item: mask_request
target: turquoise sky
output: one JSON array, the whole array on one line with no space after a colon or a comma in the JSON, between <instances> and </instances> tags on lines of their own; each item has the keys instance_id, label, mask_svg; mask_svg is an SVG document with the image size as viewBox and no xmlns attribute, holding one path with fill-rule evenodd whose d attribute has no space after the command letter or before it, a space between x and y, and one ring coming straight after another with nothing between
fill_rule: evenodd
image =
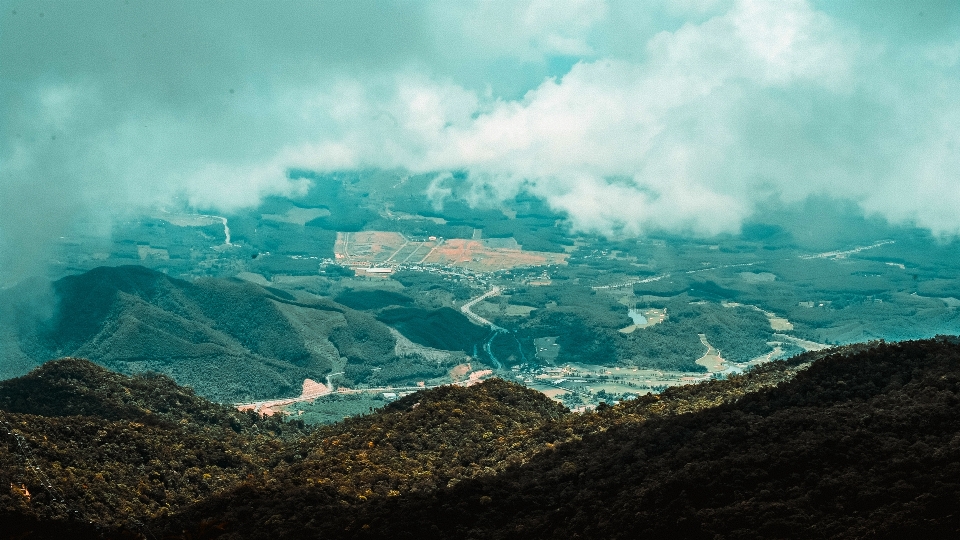
<instances>
[{"instance_id":1,"label":"turquoise sky","mask_svg":"<svg viewBox=\"0 0 960 540\"><path fill-rule=\"evenodd\" d=\"M679 1L387 2L3 1L0 16L0 243L6 246L40 245L64 232L77 217L121 215L179 201L225 209L254 205L267 194L295 194L304 186L286 178L290 167L324 170L378 166L436 174L440 186L447 171L467 171L483 197L508 197L523 189L542 196L584 230L638 233L655 228L706 235L735 231L765 200L799 201L816 194L851 200L864 212L950 236L960 231L960 31L960 3L953 1Z\"/></svg>"}]
</instances>

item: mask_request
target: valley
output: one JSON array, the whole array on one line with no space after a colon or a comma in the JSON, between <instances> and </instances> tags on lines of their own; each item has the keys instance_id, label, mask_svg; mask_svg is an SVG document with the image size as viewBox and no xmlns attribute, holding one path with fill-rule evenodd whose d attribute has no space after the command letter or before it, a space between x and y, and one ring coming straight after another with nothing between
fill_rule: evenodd
<instances>
[{"instance_id":1,"label":"valley","mask_svg":"<svg viewBox=\"0 0 960 540\"><path fill-rule=\"evenodd\" d=\"M169 301L146 284L128 290L99 279L108 297L118 290L117 302L100 307L102 329L63 340L55 334L68 328L28 330L9 309L0 324L16 340L5 340L2 377L13 377L55 354L79 354L124 372L159 370L213 398L246 403L296 399L300 407L303 380L323 381L333 373L328 390L377 396L454 383L449 371L466 362L536 389L574 408L589 407L712 377L725 377L760 363L827 346L874 339L908 339L960 332L960 291L953 263L958 244L938 244L917 231L872 226L878 240L831 244L831 238L799 241L790 215L771 216L781 224L747 225L744 233L701 240L653 233L639 238L606 237L571 231L564 218L533 197L521 196L496 208L471 207L453 198L440 206L403 194L426 188L429 177L408 176L400 189L390 174L311 176L312 190L298 199L271 198L255 209L227 215L169 210L119 224L109 240L82 232L64 240L50 278L72 280L77 273L105 274L99 267L150 268L150 280L174 279ZM251 316L263 323L256 340L296 334L296 347L265 349L239 333ZM202 338L168 339L172 328L203 328ZM213 315L224 300L236 307ZM60 298L62 316L71 301ZM119 269L111 279L129 280ZM12 299L20 292L0 291Z\"/></svg>"},{"instance_id":2,"label":"valley","mask_svg":"<svg viewBox=\"0 0 960 540\"><path fill-rule=\"evenodd\" d=\"M767 540L960 539L960 1L583 0L178 2L7 0L0 17L0 540L450 540Z\"/></svg>"}]
</instances>

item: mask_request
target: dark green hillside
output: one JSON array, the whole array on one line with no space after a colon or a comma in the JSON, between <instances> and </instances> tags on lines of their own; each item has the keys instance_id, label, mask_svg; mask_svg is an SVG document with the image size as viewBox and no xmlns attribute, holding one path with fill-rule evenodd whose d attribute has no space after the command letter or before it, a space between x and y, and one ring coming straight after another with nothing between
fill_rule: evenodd
<instances>
[{"instance_id":1,"label":"dark green hillside","mask_svg":"<svg viewBox=\"0 0 960 540\"><path fill-rule=\"evenodd\" d=\"M393 274L391 278L397 280L407 288L408 294L415 295L419 300L421 296L428 296L433 292L438 292L450 293L455 300L466 300L475 295L473 290L470 286L460 282L451 280L432 273L401 270Z\"/></svg>"},{"instance_id":2,"label":"dark green hillside","mask_svg":"<svg viewBox=\"0 0 960 540\"><path fill-rule=\"evenodd\" d=\"M203 315L214 321L214 327L236 339L248 350L258 355L299 365L309 365L312 359L302 340L288 338L296 332L274 303L287 299L278 297L273 292L243 280L206 278L197 281L190 296L201 309Z\"/></svg>"},{"instance_id":3,"label":"dark green hillside","mask_svg":"<svg viewBox=\"0 0 960 540\"><path fill-rule=\"evenodd\" d=\"M48 362L23 377L0 382L0 410L17 413L49 417L94 416L107 420L129 420L153 423L162 422L174 424L184 420L197 424L208 424L229 427L237 431L250 426L256 417L238 413L234 408L213 403L198 396L191 389L177 385L171 378L158 374L152 374L130 377L115 373L82 359L66 358Z\"/></svg>"},{"instance_id":4,"label":"dark green hillside","mask_svg":"<svg viewBox=\"0 0 960 540\"><path fill-rule=\"evenodd\" d=\"M66 277L54 283L53 287L59 301L56 317L48 334L52 346L64 349L75 347L93 338L100 330L110 315L117 297L122 293L150 302L160 303L162 307L181 315L187 314L178 308L174 291L191 289L192 285L188 282L167 276L141 266L122 266L118 267L100 267L85 273Z\"/></svg>"},{"instance_id":5,"label":"dark green hillside","mask_svg":"<svg viewBox=\"0 0 960 540\"><path fill-rule=\"evenodd\" d=\"M536 337L558 336L557 342L560 346L559 363L569 361L606 364L622 361L635 355L631 342L618 330L631 324L631 319L627 315L627 308L611 296L599 294L588 287L565 283L534 287L519 287L511 292L509 303L538 308L526 319L519 323L508 317L500 317L495 322L516 331L516 338L525 348L525 356L532 358L537 354L533 341ZM516 341L508 346L514 355L518 353ZM696 356L688 355L688 361Z\"/></svg>"},{"instance_id":6,"label":"dark green hillside","mask_svg":"<svg viewBox=\"0 0 960 540\"><path fill-rule=\"evenodd\" d=\"M671 276L666 278L646 283L638 283L633 286L634 294L639 296L672 297L686 293L690 291L693 280L685 276Z\"/></svg>"},{"instance_id":7,"label":"dark green hillside","mask_svg":"<svg viewBox=\"0 0 960 540\"><path fill-rule=\"evenodd\" d=\"M600 293L587 287L564 283L534 287L519 287L510 292L509 303L537 307L524 321L509 317L494 318L496 323L516 331L516 337L525 348L525 355L532 358L536 354L532 339L555 335L561 350L557 362L581 362L604 365L616 363L661 369L688 371L704 371L695 361L707 351L697 335L702 334L729 359L743 363L771 350L767 343L773 338L770 323L760 311L743 307L725 307L719 303L697 300L707 296L718 299L731 292L709 281L701 283L687 280L684 286L691 294L684 293L674 297L634 297L633 308L665 308L667 316L664 322L625 334L619 331L632 324L627 306L619 302L616 294ZM512 352L504 352L505 357L516 353L516 343L506 345Z\"/></svg>"},{"instance_id":8,"label":"dark green hillside","mask_svg":"<svg viewBox=\"0 0 960 540\"><path fill-rule=\"evenodd\" d=\"M626 538L649 537L719 538L946 538L960 533L960 444L960 346L955 338L877 346L855 354L827 356L789 382L772 389L745 395L736 403L677 417L653 418L641 425L618 421L616 411L607 412L607 429L543 454L503 474L462 483L455 488L385 501L329 525L331 530L354 523L370 524L370 529L354 528L353 537L375 537L389 530L411 531L409 537L514 538Z\"/></svg>"},{"instance_id":9,"label":"dark green hillside","mask_svg":"<svg viewBox=\"0 0 960 540\"><path fill-rule=\"evenodd\" d=\"M373 289L375 290L346 290L334 298L337 302L353 309L362 310L366 310L377 309L390 306L403 306L413 303L413 299L407 295L387 290Z\"/></svg>"},{"instance_id":10,"label":"dark green hillside","mask_svg":"<svg viewBox=\"0 0 960 540\"><path fill-rule=\"evenodd\" d=\"M147 522L234 486L271 467L284 440L305 434L301 425L244 413L205 400L163 376L128 377L113 373L82 359L64 359L46 364L23 378L0 382L0 486L0 538L80 538L84 537L155 538Z\"/></svg>"},{"instance_id":11,"label":"dark green hillside","mask_svg":"<svg viewBox=\"0 0 960 540\"><path fill-rule=\"evenodd\" d=\"M473 323L466 317L453 309L446 307L435 310L427 310L416 308L397 307L381 311L377 316L378 320L396 329L410 340L421 345L446 350L460 350L472 354L476 345L480 344L489 334L489 330Z\"/></svg>"},{"instance_id":12,"label":"dark green hillside","mask_svg":"<svg viewBox=\"0 0 960 540\"><path fill-rule=\"evenodd\" d=\"M942 338L925 341L851 346L769 363L749 373L650 395L578 416L534 391L496 379L470 388L444 387L415 393L372 413L297 436L299 427L236 413L206 402L164 378L116 376L77 359L54 362L24 378L0 385L0 486L0 519L12 534L46 539L65 532L94 534L84 523L95 523L99 537L212 538L663 538L947 538L960 533L960 410L960 339Z\"/></svg>"},{"instance_id":13,"label":"dark green hillside","mask_svg":"<svg viewBox=\"0 0 960 540\"><path fill-rule=\"evenodd\" d=\"M299 300L287 292L235 279L203 278L191 283L140 266L102 267L55 282L52 287L60 303L52 320L17 329L19 354L35 365L50 358L65 355L83 357L122 373L153 371L167 374L182 384L190 385L201 395L221 401L245 401L299 394L304 378L321 380L326 373L343 370L343 361L379 365L393 358L394 340L388 328L370 316L325 299Z\"/></svg>"},{"instance_id":14,"label":"dark green hillside","mask_svg":"<svg viewBox=\"0 0 960 540\"><path fill-rule=\"evenodd\" d=\"M395 340L388 327L380 323L371 315L357 311L345 310L342 313L344 324L338 326L331 331L329 339L343 357L347 358L348 362L356 366L374 366L388 364L395 360L393 353Z\"/></svg>"},{"instance_id":15,"label":"dark green hillside","mask_svg":"<svg viewBox=\"0 0 960 540\"><path fill-rule=\"evenodd\" d=\"M415 394L377 414L321 431L305 440L299 452L310 457L278 472L276 484L244 487L224 497L210 500L183 514L170 531L205 518L224 523L225 538L487 538L947 538L960 533L960 414L960 344L956 338L845 348L769 364L756 373L648 396L588 415L528 416L523 426L510 427L511 408L490 409L477 394L456 390ZM527 409L537 401L506 383L487 383L477 388ZM496 456L488 471L481 465Z\"/></svg>"},{"instance_id":16,"label":"dark green hillside","mask_svg":"<svg viewBox=\"0 0 960 540\"><path fill-rule=\"evenodd\" d=\"M383 500L413 493L430 493L472 478L493 475L524 460L526 456L567 435L563 421L569 415L565 408L539 393L496 378L471 388L443 387L414 394L389 405L368 416L349 419L340 424L320 428L286 451L304 458L273 470L272 481L242 486L228 496L212 499L157 525L167 531L196 530L191 524L205 519L224 524L225 531L235 538L265 538L345 536L340 521L367 501ZM269 517L277 515L272 526L260 525ZM328 527L325 522L335 520L339 526Z\"/></svg>"},{"instance_id":17,"label":"dark green hillside","mask_svg":"<svg viewBox=\"0 0 960 540\"><path fill-rule=\"evenodd\" d=\"M560 441L577 438L596 429L599 416L575 417L541 394L497 379L471 388L444 387L411 395L369 416L355 418L295 440L300 426L238 413L196 397L162 377L129 377L113 374L82 360L67 359L50 363L26 377L4 383L0 407L0 482L16 489L0 490L0 517L8 533L36 538L73 537L207 537L233 531L234 517L217 518L225 501L234 511L263 523L258 514L279 502L284 510L304 513L304 519L295 518L279 529L271 525L268 537L324 526L306 515L337 515L344 506L454 485L467 479L495 474ZM642 407L622 411L632 417L663 414L721 403L726 394L741 395L769 376L764 374L715 383L663 398L669 406L656 411ZM297 492L304 496L295 506L286 501ZM776 364L767 372L783 377ZM26 399L15 408L7 400ZM83 415L60 416L67 411Z\"/></svg>"}]
</instances>

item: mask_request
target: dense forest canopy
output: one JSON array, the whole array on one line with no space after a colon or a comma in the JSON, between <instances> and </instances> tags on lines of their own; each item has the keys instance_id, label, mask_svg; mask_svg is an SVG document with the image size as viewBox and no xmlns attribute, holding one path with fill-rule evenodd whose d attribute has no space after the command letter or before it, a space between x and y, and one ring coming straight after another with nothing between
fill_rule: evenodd
<instances>
[{"instance_id":1,"label":"dense forest canopy","mask_svg":"<svg viewBox=\"0 0 960 540\"><path fill-rule=\"evenodd\" d=\"M743 375L672 389L578 415L531 390L496 379L470 388L446 387L414 393L369 414L306 431L302 423L264 419L207 402L162 376L126 377L72 358L50 363L25 377L0 383L1 481L14 487L0 493L0 517L17 533L47 535L54 529L92 537L189 534L215 538L332 537L544 538L575 534L585 538L683 535L690 538L738 537L859 538L869 529L875 537L946 536L960 532L956 509L960 472L955 440L960 436L960 341L953 337L934 340L849 346L772 362Z\"/></svg>"}]
</instances>

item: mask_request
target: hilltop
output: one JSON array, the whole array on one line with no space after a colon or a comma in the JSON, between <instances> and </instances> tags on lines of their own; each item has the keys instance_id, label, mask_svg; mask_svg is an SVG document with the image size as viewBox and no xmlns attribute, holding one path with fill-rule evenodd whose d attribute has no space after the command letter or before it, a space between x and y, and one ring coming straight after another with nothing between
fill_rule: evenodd
<instances>
[{"instance_id":1,"label":"hilltop","mask_svg":"<svg viewBox=\"0 0 960 540\"><path fill-rule=\"evenodd\" d=\"M682 537L687 538L869 538L954 537L960 529L960 515L956 505L960 491L960 348L956 339L881 345L852 355L834 354L815 362L789 382L747 394L735 401L689 414L650 418L638 425L610 410L598 431L538 455L529 462L497 476L466 482L453 489L382 501L328 526L331 532L341 526L351 528L356 536L375 537L389 529L416 531L420 537L509 538L581 537L590 538Z\"/></svg>"},{"instance_id":2,"label":"hilltop","mask_svg":"<svg viewBox=\"0 0 960 540\"><path fill-rule=\"evenodd\" d=\"M0 521L5 525L0 537L97 537L102 533L134 537L146 529L145 522L234 486L249 476L267 469L283 441L304 434L302 423L285 423L275 418L263 418L205 400L163 375L129 377L114 373L85 360L69 358L47 363L23 377L0 383L0 482Z\"/></svg>"},{"instance_id":3,"label":"hilltop","mask_svg":"<svg viewBox=\"0 0 960 540\"><path fill-rule=\"evenodd\" d=\"M2 481L15 487L0 499L6 521L41 534L44 523L72 524L66 509L78 511L108 536L149 533L155 537L290 538L451 538L625 538L640 535L697 538L883 538L951 535L960 530L957 496L960 491L960 342L955 338L844 347L770 363L745 374L669 390L576 415L534 391L496 379L468 388L444 387L418 392L371 413L305 433L299 426L240 414L241 428L203 420L205 415L172 410L161 413L178 420L159 430L145 421L151 396L178 395L187 409L215 410L166 380L117 376L72 359L58 362L0 388L0 414L10 435L3 438ZM62 416L41 400L12 411L11 396L48 390L73 416ZM24 463L15 436L23 439L50 489ZM104 408L88 408L90 393L104 392ZM61 503L52 502L49 493L62 494Z\"/></svg>"},{"instance_id":4,"label":"hilltop","mask_svg":"<svg viewBox=\"0 0 960 540\"><path fill-rule=\"evenodd\" d=\"M231 427L237 431L251 424L252 415L242 415L234 408L211 402L196 395L192 389L178 385L167 376L155 373L131 377L112 372L87 360L72 358L66 358L46 363L23 377L0 382L0 411L46 417L91 416L113 421L125 420L152 423L175 424L185 422Z\"/></svg>"}]
</instances>

